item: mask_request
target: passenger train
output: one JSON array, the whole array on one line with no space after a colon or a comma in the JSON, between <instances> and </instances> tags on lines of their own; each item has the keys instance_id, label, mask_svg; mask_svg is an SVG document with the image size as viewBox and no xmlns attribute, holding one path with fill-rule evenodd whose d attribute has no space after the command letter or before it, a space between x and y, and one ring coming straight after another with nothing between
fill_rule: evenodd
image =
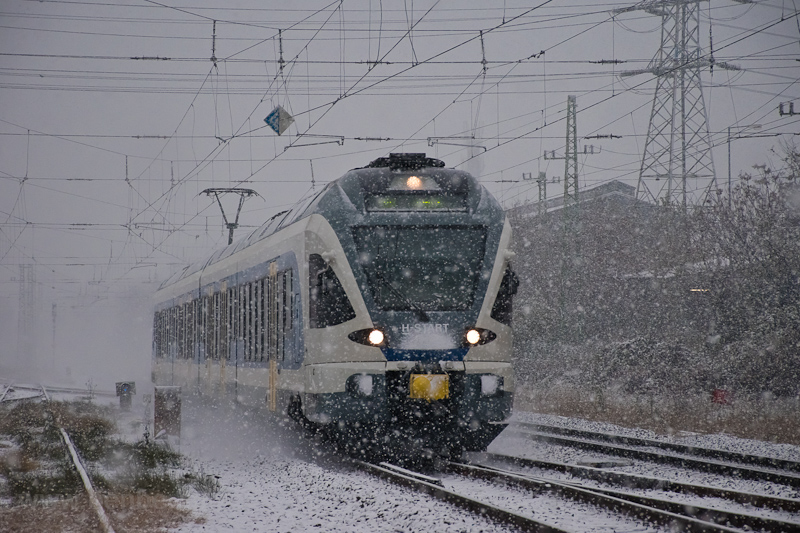
<instances>
[{"instance_id":1,"label":"passenger train","mask_svg":"<svg viewBox=\"0 0 800 533\"><path fill-rule=\"evenodd\" d=\"M313 426L370 436L372 443L398 443L407 438L421 448L458 454L462 450L484 450L506 425L512 409L514 382L511 361L512 333L512 299L519 284L511 266L511 227L502 208L489 192L466 172L444 168L444 162L419 154L391 154L350 172L271 219L247 236L169 278L157 291L154 314L152 379L155 385L177 385L217 397L230 393L242 404L261 404Z\"/></svg>"}]
</instances>

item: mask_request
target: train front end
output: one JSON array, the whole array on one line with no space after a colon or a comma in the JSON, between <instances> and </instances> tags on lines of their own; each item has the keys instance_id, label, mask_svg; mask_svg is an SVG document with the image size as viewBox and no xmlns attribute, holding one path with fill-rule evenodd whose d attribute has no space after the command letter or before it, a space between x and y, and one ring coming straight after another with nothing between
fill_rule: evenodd
<instances>
[{"instance_id":1,"label":"train front end","mask_svg":"<svg viewBox=\"0 0 800 533\"><path fill-rule=\"evenodd\" d=\"M346 334L352 353L372 354L369 358L382 364L367 363L347 377L343 393L308 397L303 408L310 419L323 415L344 429L367 428L385 443L412 441L427 449L450 454L463 450L483 450L502 431L511 412L514 388L511 360L512 335L511 322L512 298L518 285L510 263L511 228L500 205L470 174L444 167L444 163L421 154L394 154L352 171L337 181L345 200L337 210L329 210L327 217L347 258L349 269L339 267L340 275L352 275L352 286L357 287L369 320L347 322L360 325Z\"/></svg>"}]
</instances>

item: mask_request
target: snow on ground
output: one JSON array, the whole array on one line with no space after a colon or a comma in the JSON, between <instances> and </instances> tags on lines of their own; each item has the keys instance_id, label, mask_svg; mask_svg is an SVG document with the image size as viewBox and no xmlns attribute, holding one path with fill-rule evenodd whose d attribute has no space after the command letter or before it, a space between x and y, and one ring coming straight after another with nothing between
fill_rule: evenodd
<instances>
[{"instance_id":1,"label":"snow on ground","mask_svg":"<svg viewBox=\"0 0 800 533\"><path fill-rule=\"evenodd\" d=\"M326 446L309 438L293 425L278 423L261 409L249 409L238 406L210 406L195 397L184 397L183 430L180 451L188 457L190 471L218 476L220 491L212 497L190 490L188 498L179 502L196 515L205 519L204 523L189 523L174 531L184 533L206 531L460 531L511 531L506 527L481 518L453 506L355 470ZM597 513L543 494L524 503L524 496L471 483L469 490L476 495L488 496L500 504L506 502L512 510L528 509L525 513L569 530L582 531L649 531L649 527L624 519ZM686 443L688 438L697 445L790 459L800 457L798 447L750 441L722 435L693 435L686 437L662 437L646 431L574 419L529 413L516 413L515 420ZM733 482L709 474L688 472L656 465L634 466L619 470L741 490L751 490L788 497L797 497L796 493L782 486L744 481ZM537 442L509 427L490 447L488 451L574 463L588 454Z\"/></svg>"},{"instance_id":2,"label":"snow on ground","mask_svg":"<svg viewBox=\"0 0 800 533\"><path fill-rule=\"evenodd\" d=\"M496 462L487 459L486 463L502 469L520 472L538 478L569 483L575 483L587 488L609 489L659 499L668 499L674 502L679 502L692 507L708 507L736 513L753 514L760 517L789 522L800 523L800 514L787 511L779 511L763 508L758 508L751 505L741 504L720 498L707 497L648 489L634 489L573 476L573 475L535 467L529 468L510 466L504 461ZM620 467L606 470L620 471ZM668 477L663 475L650 477ZM504 438L505 444L509 443ZM660 475L666 472L659 472Z\"/></svg>"},{"instance_id":3,"label":"snow on ground","mask_svg":"<svg viewBox=\"0 0 800 533\"><path fill-rule=\"evenodd\" d=\"M579 430L602 432L644 439L658 440L678 444L723 450L737 453L769 457L800 462L800 446L774 443L739 438L723 434L704 434L683 432L673 435L664 435L655 433L649 430L634 428L628 428L604 422L598 422L552 415L523 412L516 412L512 420L522 422L560 427Z\"/></svg>"},{"instance_id":4,"label":"snow on ground","mask_svg":"<svg viewBox=\"0 0 800 533\"><path fill-rule=\"evenodd\" d=\"M213 499L192 490L183 505L206 522L200 524L189 523L174 531L182 532L221 531L295 532L318 531L378 532L415 531L453 532L470 531L498 532L510 529L446 503L398 486L356 470L293 427L285 427L268 419L262 410L237 411L229 408L201 408L185 398L181 450L189 459L191 468L198 472L219 476L220 491Z\"/></svg>"},{"instance_id":5,"label":"snow on ground","mask_svg":"<svg viewBox=\"0 0 800 533\"><path fill-rule=\"evenodd\" d=\"M505 488L494 483L468 478L452 476L444 476L443 481L446 488L465 495L534 519L560 529L584 533L612 532L617 533L635 533L664 532L669 531L669 526L659 527L584 503L566 500L560 496L546 492L537 494L515 488Z\"/></svg>"},{"instance_id":6,"label":"snow on ground","mask_svg":"<svg viewBox=\"0 0 800 533\"><path fill-rule=\"evenodd\" d=\"M183 397L183 433L179 450L188 458L187 469L195 473L217 476L221 490L213 496L188 489L188 498L175 501L204 521L185 524L174 531L183 533L207 531L267 531L271 532L318 531L508 531L513 530L450 505L354 469L325 445L307 437L292 424L281 424L262 409L211 405L191 394ZM650 531L646 526L608 515L546 495L530 496L484 483L456 482L453 477L449 483L453 488L566 529L577 531ZM617 434L800 461L800 447L735 438L727 435L684 434L665 436L644 430L551 415L518 412L513 416L516 421ZM658 465L635 464L613 468L621 471L792 498L800 497L797 491L781 485L741 480ZM492 452L573 464L598 455L535 441L511 426L488 448ZM118 412L118 432L129 441L142 438L144 407L138 397L131 412ZM96 403L116 405L119 400L113 397L94 397ZM15 397L34 396L38 391L29 390L9 391ZM532 469L531 473L553 478L570 477ZM55 393L53 399L74 399L75 394ZM702 504L703 499L685 496L687 504ZM791 520L797 517L776 512L775 517ZM738 507L728 502L716 502L720 508Z\"/></svg>"},{"instance_id":7,"label":"snow on ground","mask_svg":"<svg viewBox=\"0 0 800 533\"><path fill-rule=\"evenodd\" d=\"M608 470L654 478L666 479L684 483L712 486L729 490L749 492L778 497L797 499L800 495L796 489L776 483L744 479L642 461L630 461L627 466L622 465L606 469ZM488 452L551 462L570 464L579 464L596 460L616 460L615 456L593 453L571 447L537 441L528 436L524 431L517 431L509 427L503 434L490 445ZM543 475L549 477L557 477L551 472Z\"/></svg>"}]
</instances>

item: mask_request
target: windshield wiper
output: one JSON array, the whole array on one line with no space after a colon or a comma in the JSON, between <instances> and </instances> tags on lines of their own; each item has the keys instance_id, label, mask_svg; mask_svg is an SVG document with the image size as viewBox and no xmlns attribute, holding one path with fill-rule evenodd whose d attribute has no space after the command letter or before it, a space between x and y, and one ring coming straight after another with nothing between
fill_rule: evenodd
<instances>
[{"instance_id":1,"label":"windshield wiper","mask_svg":"<svg viewBox=\"0 0 800 533\"><path fill-rule=\"evenodd\" d=\"M416 312L418 317L421 322L429 322L430 318L427 313L406 295L396 288L376 270L374 272L376 279L377 279L390 289L391 292L401 299L411 308Z\"/></svg>"}]
</instances>

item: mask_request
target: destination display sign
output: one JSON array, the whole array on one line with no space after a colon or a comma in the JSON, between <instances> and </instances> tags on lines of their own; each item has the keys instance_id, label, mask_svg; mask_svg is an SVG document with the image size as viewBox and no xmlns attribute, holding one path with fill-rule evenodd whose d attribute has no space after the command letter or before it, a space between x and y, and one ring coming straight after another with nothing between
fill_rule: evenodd
<instances>
[{"instance_id":1,"label":"destination display sign","mask_svg":"<svg viewBox=\"0 0 800 533\"><path fill-rule=\"evenodd\" d=\"M459 195L438 193L432 194L411 194L400 192L369 195L364 198L367 211L467 211L466 195Z\"/></svg>"}]
</instances>

